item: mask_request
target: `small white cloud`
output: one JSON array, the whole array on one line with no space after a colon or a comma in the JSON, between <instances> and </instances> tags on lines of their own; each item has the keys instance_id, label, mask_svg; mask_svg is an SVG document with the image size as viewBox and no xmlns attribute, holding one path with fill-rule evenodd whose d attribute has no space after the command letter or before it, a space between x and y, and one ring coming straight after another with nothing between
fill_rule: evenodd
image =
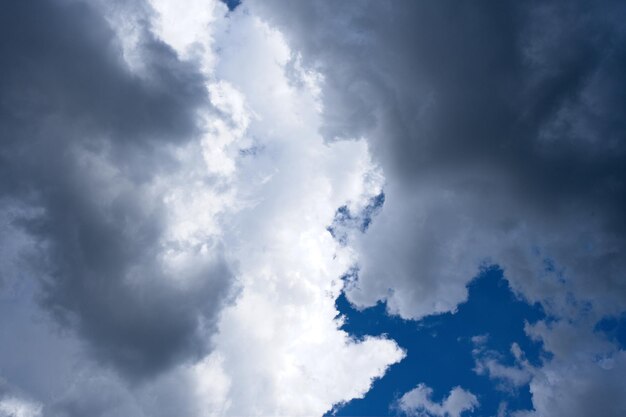
<instances>
[{"instance_id":1,"label":"small white cloud","mask_svg":"<svg viewBox=\"0 0 626 417\"><path fill-rule=\"evenodd\" d=\"M501 364L501 356L498 352L486 349L485 345L487 340L486 336L475 336L471 338L475 346L472 352L475 362L475 366L474 371L479 375L486 375L499 382L498 388L509 391L521 386L528 384L532 377L534 369L526 359L524 353L517 343L513 343L510 350L515 359L515 363L511 366Z\"/></svg>"},{"instance_id":2,"label":"small white cloud","mask_svg":"<svg viewBox=\"0 0 626 417\"><path fill-rule=\"evenodd\" d=\"M398 408L408 415L414 416L433 417L460 417L464 411L473 411L479 404L477 397L472 393L457 386L451 390L447 398L440 403L431 401L433 390L424 384L419 384L416 388L404 394L397 403Z\"/></svg>"}]
</instances>

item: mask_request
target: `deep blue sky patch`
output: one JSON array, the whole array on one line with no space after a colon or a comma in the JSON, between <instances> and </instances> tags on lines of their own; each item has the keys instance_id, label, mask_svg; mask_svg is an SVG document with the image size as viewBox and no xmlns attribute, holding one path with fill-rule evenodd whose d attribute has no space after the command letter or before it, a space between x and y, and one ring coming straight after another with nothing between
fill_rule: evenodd
<instances>
[{"instance_id":1,"label":"deep blue sky patch","mask_svg":"<svg viewBox=\"0 0 626 417\"><path fill-rule=\"evenodd\" d=\"M618 345L621 350L626 350L626 311L617 317L613 316L605 317L596 324L595 328L596 332L602 333L612 342Z\"/></svg>"},{"instance_id":2,"label":"deep blue sky patch","mask_svg":"<svg viewBox=\"0 0 626 417\"><path fill-rule=\"evenodd\" d=\"M228 7L231 12L241 4L241 0L222 0Z\"/></svg>"},{"instance_id":3,"label":"deep blue sky patch","mask_svg":"<svg viewBox=\"0 0 626 417\"><path fill-rule=\"evenodd\" d=\"M471 337L479 335L488 335L486 349L499 352L503 365L513 365L514 358L510 351L511 345L517 342L533 365L538 365L542 359L541 344L531 340L524 334L524 325L526 321L531 323L545 317L539 305L532 306L518 299L511 291L508 282L499 268L493 267L485 270L469 284L469 301L460 305L457 312L431 316L418 321L406 320L387 314L385 302L361 311L356 310L342 294L336 301L337 308L345 318L344 330L357 339L370 335L387 335L407 351L407 357L401 362L391 367L382 379L375 381L372 388L363 399L357 399L335 409L336 416L378 416L399 414L391 406L397 399L421 382L433 389L433 400L439 402L446 398L453 387L459 386L476 394L481 406L470 415L481 416L496 415L500 402L508 403L508 410L531 409L532 405L529 389L525 386L511 392L504 392L496 388L497 382L489 379L488 375L477 375L473 370L475 363L472 353L474 346Z\"/></svg>"},{"instance_id":4,"label":"deep blue sky patch","mask_svg":"<svg viewBox=\"0 0 626 417\"><path fill-rule=\"evenodd\" d=\"M385 195L382 191L381 193L371 198L366 206L358 213L352 213L347 205L342 206L337 209L332 224L326 228L330 235L344 247L348 242L348 236L347 231L350 229L356 229L363 233L365 233L371 224L373 217L379 213L383 206L385 201Z\"/></svg>"}]
</instances>

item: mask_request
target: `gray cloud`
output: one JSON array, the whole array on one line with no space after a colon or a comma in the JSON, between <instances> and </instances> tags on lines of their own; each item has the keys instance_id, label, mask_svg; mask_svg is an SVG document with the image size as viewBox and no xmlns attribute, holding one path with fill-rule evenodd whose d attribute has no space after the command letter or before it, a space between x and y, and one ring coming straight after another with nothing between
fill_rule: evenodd
<instances>
[{"instance_id":1,"label":"gray cloud","mask_svg":"<svg viewBox=\"0 0 626 417\"><path fill-rule=\"evenodd\" d=\"M620 2L490 2L426 1L299 2L248 0L249 7L280 27L303 62L323 73L324 125L321 131L328 141L365 137L386 178L385 204L365 233L355 230L346 238L359 255L359 278L347 288L347 297L358 306L372 305L384 298L391 312L411 319L455 309L467 296L466 284L485 263L501 264L515 291L527 299L541 302L548 315L573 323L584 315L592 324L605 314L617 314L626 308L626 142L624 118L626 107L626 33L623 25L626 9ZM537 415L570 415L574 406L587 412L599 403L593 400L617 391L614 375L587 358L602 353L579 350L586 363L577 369L575 354L567 355L545 345L555 356L530 382ZM603 401L605 415L620 415L623 405ZM573 325L574 338L585 339L586 326ZM542 340L547 340L554 330L548 329ZM543 371L556 373L543 379Z\"/></svg>"},{"instance_id":2,"label":"gray cloud","mask_svg":"<svg viewBox=\"0 0 626 417\"><path fill-rule=\"evenodd\" d=\"M253 8L284 29L295 50L301 50L305 61L324 73L324 133L328 140L366 136L388 181L385 208L368 233L355 239L363 254L361 283L364 294L352 293L355 301L369 303L386 296L389 287L396 287L411 306L433 302L422 311L403 310L408 317L452 309L465 295L464 283L475 274L478 264L488 258L505 266L518 286L533 296L544 296L535 290L533 248L542 250L538 262L550 257L566 269L573 288L591 297L609 297L612 308L622 307L626 294L623 276L626 223L622 214L626 211L626 172L623 115L626 104L624 37L621 21L625 11L621 3L606 1L593 6L583 2L551 3L366 2L338 4L320 1L304 5L278 1L251 2Z\"/></svg>"},{"instance_id":3,"label":"gray cloud","mask_svg":"<svg viewBox=\"0 0 626 417\"><path fill-rule=\"evenodd\" d=\"M160 176L182 170L168 145L183 145L199 134L198 111L211 111L204 78L191 62L180 61L172 49L154 38L147 25L137 28L140 35L137 49L146 68L140 74L131 70L124 59L121 43L104 18L92 6L81 2L28 1L2 3L0 15L0 130L0 193L5 209L11 200L32 210L15 216L14 224L26 231L37 241L28 253L30 265L39 265L42 305L66 326L76 329L96 358L135 380L159 371L179 360L206 352L206 340L229 287L232 273L217 242L205 241L210 250L200 253L200 247L187 248L194 258L177 274L163 268L163 253L177 242L163 242L167 224L164 195L172 185L155 186Z\"/></svg>"}]
</instances>

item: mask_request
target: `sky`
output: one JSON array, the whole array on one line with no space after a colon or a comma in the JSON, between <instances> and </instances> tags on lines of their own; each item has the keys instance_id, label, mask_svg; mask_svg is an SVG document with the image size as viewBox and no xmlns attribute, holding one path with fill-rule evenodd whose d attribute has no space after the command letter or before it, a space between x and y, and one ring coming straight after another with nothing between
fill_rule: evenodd
<instances>
[{"instance_id":1,"label":"sky","mask_svg":"<svg viewBox=\"0 0 626 417\"><path fill-rule=\"evenodd\" d=\"M626 415L626 69L626 5L619 1L442 1L136 0L25 0L0 3L0 417L404 416L409 417L620 417Z\"/></svg>"}]
</instances>

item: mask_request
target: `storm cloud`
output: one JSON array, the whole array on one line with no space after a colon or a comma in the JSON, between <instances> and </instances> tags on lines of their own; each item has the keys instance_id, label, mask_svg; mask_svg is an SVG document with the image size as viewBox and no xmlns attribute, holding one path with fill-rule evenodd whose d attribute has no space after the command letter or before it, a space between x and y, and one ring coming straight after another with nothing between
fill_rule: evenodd
<instances>
[{"instance_id":1,"label":"storm cloud","mask_svg":"<svg viewBox=\"0 0 626 417\"><path fill-rule=\"evenodd\" d=\"M370 304L386 296L387 288L403 288L391 302L402 315L418 317L431 312L452 310L465 296L464 286L484 259L503 264L519 288L534 280L536 265L548 258L559 264L580 295L599 298L618 309L624 301L623 254L625 239L625 155L623 114L626 104L624 33L621 23L625 10L617 1L593 5L583 2L478 3L436 2L349 2L336 5L321 1L305 5L273 1L253 3L284 30L294 46L302 51L303 59L324 74L324 136L330 141L361 135L367 137L387 179L385 208L366 235L356 237L362 252L360 288L351 293L355 301ZM541 297L530 288L524 288L532 298Z\"/></svg>"},{"instance_id":2,"label":"storm cloud","mask_svg":"<svg viewBox=\"0 0 626 417\"><path fill-rule=\"evenodd\" d=\"M29 254L31 265L40 264L41 302L62 324L76 328L99 359L136 378L161 370L182 355L200 355L206 348L198 337L204 325L210 329L233 275L216 245L183 273L189 276L174 279L163 267L162 253L177 242L165 241L167 229L166 207L163 198L176 184L158 185L159 178L181 168L168 146L181 145L199 134L198 110L211 106L202 75L192 64L181 62L171 48L153 37L147 27L142 29L139 50L149 70L137 75L126 64L120 40L97 9L84 3L70 2L27 1L5 3L1 14L0 58L3 69L0 78L2 144L0 189L4 208L12 208L12 225L25 230L37 240Z\"/></svg>"}]
</instances>

